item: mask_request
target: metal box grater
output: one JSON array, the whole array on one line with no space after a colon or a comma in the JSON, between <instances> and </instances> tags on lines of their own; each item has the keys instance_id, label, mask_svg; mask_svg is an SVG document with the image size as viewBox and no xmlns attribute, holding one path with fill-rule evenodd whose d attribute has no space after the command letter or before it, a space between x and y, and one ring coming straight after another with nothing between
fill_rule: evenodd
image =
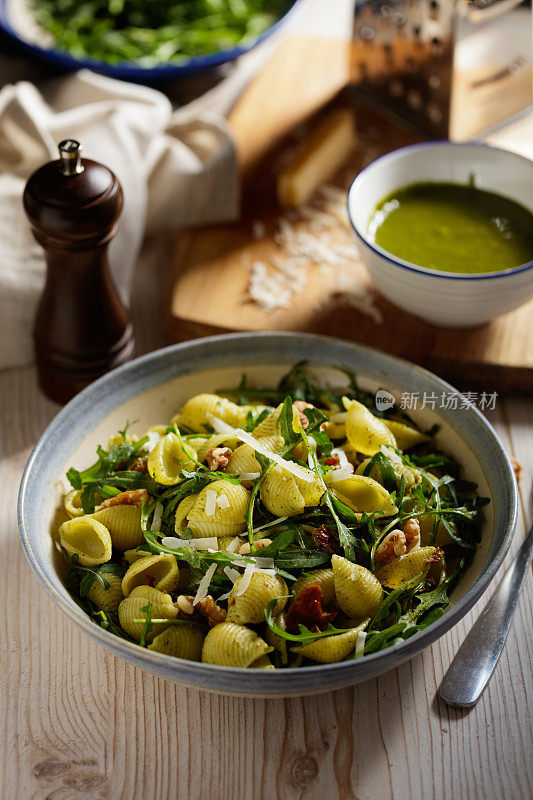
<instances>
[{"instance_id":1,"label":"metal box grater","mask_svg":"<svg viewBox=\"0 0 533 800\"><path fill-rule=\"evenodd\" d=\"M366 0L355 6L350 68L352 84L369 97L395 112L429 135L464 140L493 127L530 105L533 100L533 78L532 65L533 25L531 0L387 0Z\"/></svg>"}]
</instances>

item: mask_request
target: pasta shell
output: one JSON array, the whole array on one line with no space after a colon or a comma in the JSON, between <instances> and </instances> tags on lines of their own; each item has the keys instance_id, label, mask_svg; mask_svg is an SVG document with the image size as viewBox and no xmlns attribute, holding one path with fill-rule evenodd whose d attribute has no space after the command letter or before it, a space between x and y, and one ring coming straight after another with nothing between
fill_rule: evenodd
<instances>
[{"instance_id":1,"label":"pasta shell","mask_svg":"<svg viewBox=\"0 0 533 800\"><path fill-rule=\"evenodd\" d=\"M269 602L275 598L281 597L276 605L273 614L277 615L282 611L287 602L288 589L284 579L278 576L259 572L253 572L249 583L244 592L239 595L239 590L243 582L249 578L242 576L238 578L228 599L227 621L241 624L256 624L265 621L265 610Z\"/></svg>"},{"instance_id":2,"label":"pasta shell","mask_svg":"<svg viewBox=\"0 0 533 800\"><path fill-rule=\"evenodd\" d=\"M292 593L295 597L306 587L313 584L318 584L322 591L322 600L325 605L329 605L334 602L335 597L334 576L333 569L329 568L323 568L312 571L308 574L297 579L292 586Z\"/></svg>"},{"instance_id":3,"label":"pasta shell","mask_svg":"<svg viewBox=\"0 0 533 800\"><path fill-rule=\"evenodd\" d=\"M360 402L343 397L343 403L347 411L346 430L347 439L354 450L368 456L374 455L384 445L395 448L396 444L394 436L381 419L376 417Z\"/></svg>"},{"instance_id":4,"label":"pasta shell","mask_svg":"<svg viewBox=\"0 0 533 800\"><path fill-rule=\"evenodd\" d=\"M120 603L118 610L119 621L122 628L134 639L140 641L144 628L144 624L134 622L135 619L144 619L146 615L140 610L151 602L152 606L151 617L155 619L166 619L170 620L176 618L178 614L178 609L173 603L170 595L148 586L137 586L132 590L131 594ZM152 630L146 634L146 641L152 641L154 637L167 628L170 623L154 623Z\"/></svg>"},{"instance_id":5,"label":"pasta shell","mask_svg":"<svg viewBox=\"0 0 533 800\"><path fill-rule=\"evenodd\" d=\"M154 638L148 649L171 656L193 661L200 661L201 659L204 634L201 629L197 625L189 624L175 624L168 627Z\"/></svg>"},{"instance_id":6,"label":"pasta shell","mask_svg":"<svg viewBox=\"0 0 533 800\"><path fill-rule=\"evenodd\" d=\"M384 419L383 421L386 426L393 434L398 448L403 451L408 450L421 443L429 441L430 437L418 430L402 422Z\"/></svg>"},{"instance_id":7,"label":"pasta shell","mask_svg":"<svg viewBox=\"0 0 533 800\"><path fill-rule=\"evenodd\" d=\"M283 664L288 663L288 649L287 640L272 631L270 627L266 624L264 631L264 637L265 641L281 654L281 659ZM275 623L281 630L285 631L286 627L285 614L282 612L275 617Z\"/></svg>"},{"instance_id":8,"label":"pasta shell","mask_svg":"<svg viewBox=\"0 0 533 800\"><path fill-rule=\"evenodd\" d=\"M207 431L209 423L207 415L211 414L234 427L240 427L245 423L248 412L252 406L240 406L225 398L215 394L203 393L189 399L172 420L172 423L185 426L195 432Z\"/></svg>"},{"instance_id":9,"label":"pasta shell","mask_svg":"<svg viewBox=\"0 0 533 800\"><path fill-rule=\"evenodd\" d=\"M159 439L149 456L147 464L148 472L157 483L164 485L175 485L182 480L181 469L191 471L195 469L196 451L174 433L169 433Z\"/></svg>"},{"instance_id":10,"label":"pasta shell","mask_svg":"<svg viewBox=\"0 0 533 800\"><path fill-rule=\"evenodd\" d=\"M143 533L141 527L141 509L133 505L116 505L101 510L94 513L92 517L106 526L110 533L112 542L114 548L122 551L134 548L141 544L144 540Z\"/></svg>"},{"instance_id":11,"label":"pasta shell","mask_svg":"<svg viewBox=\"0 0 533 800\"><path fill-rule=\"evenodd\" d=\"M421 531L421 541L425 544L430 544L432 534L434 525L434 517L431 515L424 515L418 518L419 520ZM441 547L452 544L455 542L444 525L439 521L434 542L432 544ZM452 529L457 533L457 527L454 522L450 522Z\"/></svg>"},{"instance_id":12,"label":"pasta shell","mask_svg":"<svg viewBox=\"0 0 533 800\"><path fill-rule=\"evenodd\" d=\"M212 628L205 637L202 653L202 661L205 663L236 667L249 667L260 658L273 650L273 646L268 646L264 640L254 631L241 625L226 621Z\"/></svg>"},{"instance_id":13,"label":"pasta shell","mask_svg":"<svg viewBox=\"0 0 533 800\"><path fill-rule=\"evenodd\" d=\"M177 587L179 580L179 571L176 557L170 554L158 554L145 557L137 560L129 567L122 580L122 590L125 597L131 594L132 590L137 586L148 585L162 592L173 592Z\"/></svg>"},{"instance_id":14,"label":"pasta shell","mask_svg":"<svg viewBox=\"0 0 533 800\"><path fill-rule=\"evenodd\" d=\"M422 578L426 576L432 564L440 560L442 553L437 547L430 546L415 549L403 556L381 567L376 571L376 575L381 584L391 589L397 589L420 573L422 573Z\"/></svg>"},{"instance_id":15,"label":"pasta shell","mask_svg":"<svg viewBox=\"0 0 533 800\"><path fill-rule=\"evenodd\" d=\"M417 469L404 463L399 455L394 450L382 445L381 450L391 465L396 477L397 486L399 486L402 477L404 478L406 487L410 488L421 481L421 474ZM381 484L383 480L381 472L378 466L374 465L371 470L368 476L372 478ZM355 471L357 475L365 475L366 470L371 459L370 457L363 460L359 465Z\"/></svg>"},{"instance_id":16,"label":"pasta shell","mask_svg":"<svg viewBox=\"0 0 533 800\"><path fill-rule=\"evenodd\" d=\"M65 495L63 501L64 507L67 513L70 518L79 517L84 515L84 511L81 504L81 490L72 490Z\"/></svg>"},{"instance_id":17,"label":"pasta shell","mask_svg":"<svg viewBox=\"0 0 533 800\"><path fill-rule=\"evenodd\" d=\"M381 584L374 574L364 567L353 563L341 556L333 555L332 560L336 600L339 607L348 617L372 617L376 612L383 598L384 594Z\"/></svg>"},{"instance_id":18,"label":"pasta shell","mask_svg":"<svg viewBox=\"0 0 533 800\"><path fill-rule=\"evenodd\" d=\"M344 633L331 636L319 639L312 643L306 645L293 647L292 651L320 663L335 663L343 660L354 650L359 632L365 628L369 620L366 620L358 626L348 630Z\"/></svg>"},{"instance_id":19,"label":"pasta shell","mask_svg":"<svg viewBox=\"0 0 533 800\"><path fill-rule=\"evenodd\" d=\"M59 528L60 541L69 556L78 555L80 564L87 566L93 566L105 563L111 559L112 551L112 543L110 534L107 528L101 523L89 516L82 516L65 521Z\"/></svg>"},{"instance_id":20,"label":"pasta shell","mask_svg":"<svg viewBox=\"0 0 533 800\"><path fill-rule=\"evenodd\" d=\"M260 492L262 502L270 512L277 516L291 516L302 514L305 508L317 506L320 502L324 490L317 476L310 470L305 470L312 478L312 482L307 482L289 472L279 465L275 465L266 476L262 482Z\"/></svg>"},{"instance_id":21,"label":"pasta shell","mask_svg":"<svg viewBox=\"0 0 533 800\"><path fill-rule=\"evenodd\" d=\"M271 662L268 655L262 656L250 665L250 668L255 669L275 669L274 665Z\"/></svg>"},{"instance_id":22,"label":"pasta shell","mask_svg":"<svg viewBox=\"0 0 533 800\"><path fill-rule=\"evenodd\" d=\"M193 532L195 538L233 536L241 532L246 526L245 518L250 497L248 490L241 485L232 483L222 479L209 484L197 494L184 499L179 505L176 512L176 532L180 532L184 527L189 526ZM217 498L222 495L226 497L229 505L221 508L216 502L213 514L206 515L207 491L216 492Z\"/></svg>"},{"instance_id":23,"label":"pasta shell","mask_svg":"<svg viewBox=\"0 0 533 800\"><path fill-rule=\"evenodd\" d=\"M122 583L120 576L112 573L104 573L103 577L109 585L106 590L97 579L94 581L89 591L88 596L91 601L100 609L109 613L116 613L123 598Z\"/></svg>"},{"instance_id":24,"label":"pasta shell","mask_svg":"<svg viewBox=\"0 0 533 800\"><path fill-rule=\"evenodd\" d=\"M134 548L135 549L130 549L124 552L123 555L124 559L131 565L136 561L140 559L145 558L150 555L151 555L151 551Z\"/></svg>"},{"instance_id":25,"label":"pasta shell","mask_svg":"<svg viewBox=\"0 0 533 800\"><path fill-rule=\"evenodd\" d=\"M334 476L334 472L330 472L324 477L331 492L343 503L356 512L365 513L382 512L384 516L390 516L398 511L390 494L385 490L383 486L372 478L359 475L354 475L339 481L332 481L330 476Z\"/></svg>"}]
</instances>

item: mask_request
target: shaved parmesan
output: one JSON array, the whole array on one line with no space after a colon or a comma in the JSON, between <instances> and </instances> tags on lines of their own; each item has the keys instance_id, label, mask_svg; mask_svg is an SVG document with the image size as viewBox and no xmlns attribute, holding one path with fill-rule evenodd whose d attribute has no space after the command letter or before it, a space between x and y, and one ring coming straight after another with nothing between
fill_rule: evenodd
<instances>
[{"instance_id":1,"label":"shaved parmesan","mask_svg":"<svg viewBox=\"0 0 533 800\"><path fill-rule=\"evenodd\" d=\"M167 547L170 549L178 549L183 547L187 547L193 549L208 551L212 549L216 551L218 548L218 539L215 537L203 537L196 539L182 539L175 537L165 537L162 541L163 546Z\"/></svg>"},{"instance_id":2,"label":"shaved parmesan","mask_svg":"<svg viewBox=\"0 0 533 800\"><path fill-rule=\"evenodd\" d=\"M358 658L364 656L364 650L367 633L363 631L358 631L355 647L355 657Z\"/></svg>"},{"instance_id":3,"label":"shaved parmesan","mask_svg":"<svg viewBox=\"0 0 533 800\"><path fill-rule=\"evenodd\" d=\"M240 596L245 593L250 584L253 573L255 568L253 564L247 564L244 572L240 582L238 590L235 590L234 595L236 597Z\"/></svg>"},{"instance_id":4,"label":"shaved parmesan","mask_svg":"<svg viewBox=\"0 0 533 800\"><path fill-rule=\"evenodd\" d=\"M240 573L235 569L229 566L225 566L223 571L229 579L230 579L232 583L235 583L238 578L239 578L241 573Z\"/></svg>"},{"instance_id":5,"label":"shaved parmesan","mask_svg":"<svg viewBox=\"0 0 533 800\"><path fill-rule=\"evenodd\" d=\"M333 456L337 456L339 460L339 468L344 469L348 469L352 474L354 470L353 465L349 462L345 452L339 448L333 448L331 455Z\"/></svg>"},{"instance_id":6,"label":"shaved parmesan","mask_svg":"<svg viewBox=\"0 0 533 800\"><path fill-rule=\"evenodd\" d=\"M260 477L261 472L243 472L239 474L239 478L244 481L252 481Z\"/></svg>"},{"instance_id":7,"label":"shaved parmesan","mask_svg":"<svg viewBox=\"0 0 533 800\"><path fill-rule=\"evenodd\" d=\"M310 469L313 469L314 465L314 461L313 457L311 453L309 453L308 456L308 465Z\"/></svg>"},{"instance_id":8,"label":"shaved parmesan","mask_svg":"<svg viewBox=\"0 0 533 800\"><path fill-rule=\"evenodd\" d=\"M217 496L216 491L208 489L206 492L205 511L206 516L213 516L216 510Z\"/></svg>"},{"instance_id":9,"label":"shaved parmesan","mask_svg":"<svg viewBox=\"0 0 533 800\"><path fill-rule=\"evenodd\" d=\"M274 567L274 559L271 557L263 557L250 555L246 557L252 558L254 561L253 567L254 566L261 569L270 569Z\"/></svg>"},{"instance_id":10,"label":"shaved parmesan","mask_svg":"<svg viewBox=\"0 0 533 800\"><path fill-rule=\"evenodd\" d=\"M206 419L211 426L212 426L216 433L232 434L234 430L229 424L207 411L206 415Z\"/></svg>"},{"instance_id":11,"label":"shaved parmesan","mask_svg":"<svg viewBox=\"0 0 533 800\"><path fill-rule=\"evenodd\" d=\"M153 431L146 434L148 440L140 450L144 453L151 453L155 447L161 437L159 433Z\"/></svg>"},{"instance_id":12,"label":"shaved parmesan","mask_svg":"<svg viewBox=\"0 0 533 800\"><path fill-rule=\"evenodd\" d=\"M153 519L151 525L150 530L154 532L158 532L160 531L163 512L163 506L161 502L157 502L154 509Z\"/></svg>"},{"instance_id":13,"label":"shaved parmesan","mask_svg":"<svg viewBox=\"0 0 533 800\"><path fill-rule=\"evenodd\" d=\"M237 535L230 543L226 548L226 552L230 552L232 553L236 552L236 551L241 544L241 540Z\"/></svg>"},{"instance_id":14,"label":"shaved parmesan","mask_svg":"<svg viewBox=\"0 0 533 800\"><path fill-rule=\"evenodd\" d=\"M253 529L254 534L258 532L277 525L287 520L289 516L282 516L268 523L262 525Z\"/></svg>"},{"instance_id":15,"label":"shaved parmesan","mask_svg":"<svg viewBox=\"0 0 533 800\"><path fill-rule=\"evenodd\" d=\"M327 474L327 479L328 483L333 483L341 481L351 477L353 473L353 466L351 470L347 467L341 467L343 468L336 469Z\"/></svg>"},{"instance_id":16,"label":"shaved parmesan","mask_svg":"<svg viewBox=\"0 0 533 800\"><path fill-rule=\"evenodd\" d=\"M220 509L230 508L230 503L226 495L222 494L217 497L216 503Z\"/></svg>"},{"instance_id":17,"label":"shaved parmesan","mask_svg":"<svg viewBox=\"0 0 533 800\"><path fill-rule=\"evenodd\" d=\"M235 431L235 436L240 440L249 445L256 451L273 461L292 474L310 484L314 479L314 475L311 475L298 465L283 458L277 454L269 450L265 447L256 439L248 433L238 427Z\"/></svg>"},{"instance_id":18,"label":"shaved parmesan","mask_svg":"<svg viewBox=\"0 0 533 800\"><path fill-rule=\"evenodd\" d=\"M213 562L209 567L206 573L202 578L199 584L195 597L193 601L193 605L195 605L202 600L207 596L210 583L217 568L217 564Z\"/></svg>"}]
</instances>

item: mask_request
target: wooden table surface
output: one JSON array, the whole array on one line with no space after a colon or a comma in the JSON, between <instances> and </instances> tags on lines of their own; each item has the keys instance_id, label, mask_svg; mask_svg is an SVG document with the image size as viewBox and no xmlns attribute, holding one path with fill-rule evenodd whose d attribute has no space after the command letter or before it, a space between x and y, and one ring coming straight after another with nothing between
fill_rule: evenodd
<instances>
[{"instance_id":1,"label":"wooden table surface","mask_svg":"<svg viewBox=\"0 0 533 800\"><path fill-rule=\"evenodd\" d=\"M0 797L6 800L307 800L528 800L533 796L532 663L533 584L529 576L500 664L478 706L469 711L451 710L437 699L436 689L457 648L489 595L449 633L409 663L354 688L308 698L283 700L243 699L212 695L152 677L116 658L83 635L52 603L30 570L19 543L16 521L16 499L21 473L32 445L58 409L38 392L33 368L0 372L0 549L0 606L2 612L0 704L1 744ZM522 462L520 521L511 553L515 552L532 517L533 401L500 397L490 418L512 456ZM134 309L140 352L164 344L157 322L163 284L146 268L137 278ZM158 269L171 260L149 243L143 261Z\"/></svg>"}]
</instances>

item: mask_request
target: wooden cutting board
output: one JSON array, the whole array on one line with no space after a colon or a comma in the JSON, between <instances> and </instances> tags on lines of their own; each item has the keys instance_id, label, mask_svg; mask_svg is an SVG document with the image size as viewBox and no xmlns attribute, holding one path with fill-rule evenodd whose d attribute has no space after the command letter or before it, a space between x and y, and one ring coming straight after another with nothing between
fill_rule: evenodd
<instances>
[{"instance_id":1,"label":"wooden cutting board","mask_svg":"<svg viewBox=\"0 0 533 800\"><path fill-rule=\"evenodd\" d=\"M455 331L431 326L386 301L371 285L361 262L348 261L342 268L343 274L367 284L382 323L353 307L335 270L316 264L307 267L307 281L292 298L289 307L268 312L259 308L249 297L248 286L251 265L257 261L266 263L281 252L275 238L281 213L275 201L273 176L294 142L305 132L305 122L328 102L353 105L359 137L352 156L331 183L345 188L363 166L385 152L420 139L414 131L398 120L365 106L351 92L338 93L347 82L347 51L341 42L308 38L288 39L244 94L230 116L243 176L243 210L241 223L185 232L179 239L165 313L167 335L174 341L230 331L272 330L312 331L368 344L419 363L467 390L507 391L514 390L533 392L533 302L483 327L470 331ZM336 226L315 233L347 247L353 242L350 233L340 220ZM314 233L309 221L290 222L296 229Z\"/></svg>"}]
</instances>

